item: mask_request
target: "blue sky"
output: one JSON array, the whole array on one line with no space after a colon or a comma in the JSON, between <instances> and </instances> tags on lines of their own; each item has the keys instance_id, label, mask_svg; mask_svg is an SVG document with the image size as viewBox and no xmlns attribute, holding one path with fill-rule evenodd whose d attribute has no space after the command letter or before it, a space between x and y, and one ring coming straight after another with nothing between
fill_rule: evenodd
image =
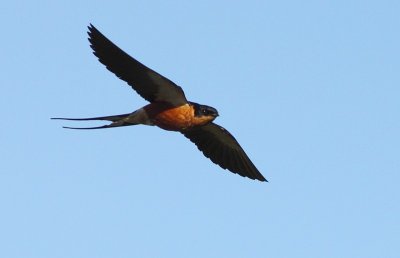
<instances>
[{"instance_id":1,"label":"blue sky","mask_svg":"<svg viewBox=\"0 0 400 258\"><path fill-rule=\"evenodd\" d=\"M400 238L400 119L400 35L400 1L248 1L63 1L6 1L0 11L1 44L0 109L1 114L0 183L0 256L9 258L132 257L361 257L398 257ZM260 183L224 171L202 156L195 146L179 134L143 126L91 131L62 130L61 125L83 125L71 122L50 121L53 116L80 117L118 114L132 111L146 103L129 87L104 68L92 54L87 40L86 27L90 22L130 54L183 87L189 100L217 107L221 116L216 121L234 134L258 168L270 182Z\"/></svg>"}]
</instances>

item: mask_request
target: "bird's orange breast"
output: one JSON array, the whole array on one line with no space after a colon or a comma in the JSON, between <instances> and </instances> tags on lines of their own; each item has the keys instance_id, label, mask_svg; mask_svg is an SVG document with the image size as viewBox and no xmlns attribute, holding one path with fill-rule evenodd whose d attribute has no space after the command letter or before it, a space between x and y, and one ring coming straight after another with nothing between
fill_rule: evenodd
<instances>
[{"instance_id":1,"label":"bird's orange breast","mask_svg":"<svg viewBox=\"0 0 400 258\"><path fill-rule=\"evenodd\" d=\"M163 129L173 131L180 131L196 126L203 125L211 121L214 118L208 117L196 117L195 114L193 105L187 104L176 107L169 107L160 103L153 103L146 106L145 109L151 121L157 126Z\"/></svg>"}]
</instances>

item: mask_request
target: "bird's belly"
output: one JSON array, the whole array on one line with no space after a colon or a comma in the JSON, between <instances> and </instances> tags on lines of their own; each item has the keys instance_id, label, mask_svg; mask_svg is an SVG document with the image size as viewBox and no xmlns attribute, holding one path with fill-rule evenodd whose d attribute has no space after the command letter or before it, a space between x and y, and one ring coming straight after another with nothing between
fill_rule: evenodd
<instances>
[{"instance_id":1,"label":"bird's belly","mask_svg":"<svg viewBox=\"0 0 400 258\"><path fill-rule=\"evenodd\" d=\"M163 129L173 131L180 131L184 130L193 126L193 122L194 112L193 107L187 104L177 107L163 109L158 112L152 116L152 120L155 125Z\"/></svg>"}]
</instances>

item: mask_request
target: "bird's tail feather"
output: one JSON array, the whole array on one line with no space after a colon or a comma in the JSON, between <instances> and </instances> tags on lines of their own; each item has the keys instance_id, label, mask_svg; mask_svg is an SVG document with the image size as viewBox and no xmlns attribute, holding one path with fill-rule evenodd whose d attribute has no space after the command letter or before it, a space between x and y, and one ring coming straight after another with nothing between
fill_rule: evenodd
<instances>
[{"instance_id":1,"label":"bird's tail feather","mask_svg":"<svg viewBox=\"0 0 400 258\"><path fill-rule=\"evenodd\" d=\"M99 126L95 127L64 127L62 128L71 129L102 129L107 128L134 125L138 123L134 123L124 120L132 114L123 114L119 115L107 116L88 118L52 118L50 119L61 120L82 121L102 120L111 121L112 123L108 125Z\"/></svg>"},{"instance_id":2,"label":"bird's tail feather","mask_svg":"<svg viewBox=\"0 0 400 258\"><path fill-rule=\"evenodd\" d=\"M79 121L83 121L100 120L112 121L113 122L118 121L127 117L131 114L129 113L127 114L116 115L110 116L95 117L89 118L52 118L50 119L61 120L66 120Z\"/></svg>"}]
</instances>

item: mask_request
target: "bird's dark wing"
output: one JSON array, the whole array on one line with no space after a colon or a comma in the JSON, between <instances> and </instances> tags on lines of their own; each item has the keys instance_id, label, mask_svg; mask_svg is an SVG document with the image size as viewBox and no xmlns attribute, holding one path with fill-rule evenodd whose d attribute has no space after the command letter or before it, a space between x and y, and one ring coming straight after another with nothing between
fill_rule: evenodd
<instances>
[{"instance_id":1,"label":"bird's dark wing","mask_svg":"<svg viewBox=\"0 0 400 258\"><path fill-rule=\"evenodd\" d=\"M204 126L191 129L182 132L184 136L191 140L198 148L207 157L224 169L227 169L242 176L263 181L267 181L251 161L234 137L224 128L214 123L211 123Z\"/></svg>"},{"instance_id":2,"label":"bird's dark wing","mask_svg":"<svg viewBox=\"0 0 400 258\"><path fill-rule=\"evenodd\" d=\"M106 68L112 72L121 79L128 83L137 93L149 102L164 102L174 106L179 106L187 103L183 90L173 82L154 71L150 69L133 58L126 53L108 39L98 30L91 24L88 28L89 41L93 50L94 55L98 57L99 61L106 66Z\"/></svg>"}]
</instances>

